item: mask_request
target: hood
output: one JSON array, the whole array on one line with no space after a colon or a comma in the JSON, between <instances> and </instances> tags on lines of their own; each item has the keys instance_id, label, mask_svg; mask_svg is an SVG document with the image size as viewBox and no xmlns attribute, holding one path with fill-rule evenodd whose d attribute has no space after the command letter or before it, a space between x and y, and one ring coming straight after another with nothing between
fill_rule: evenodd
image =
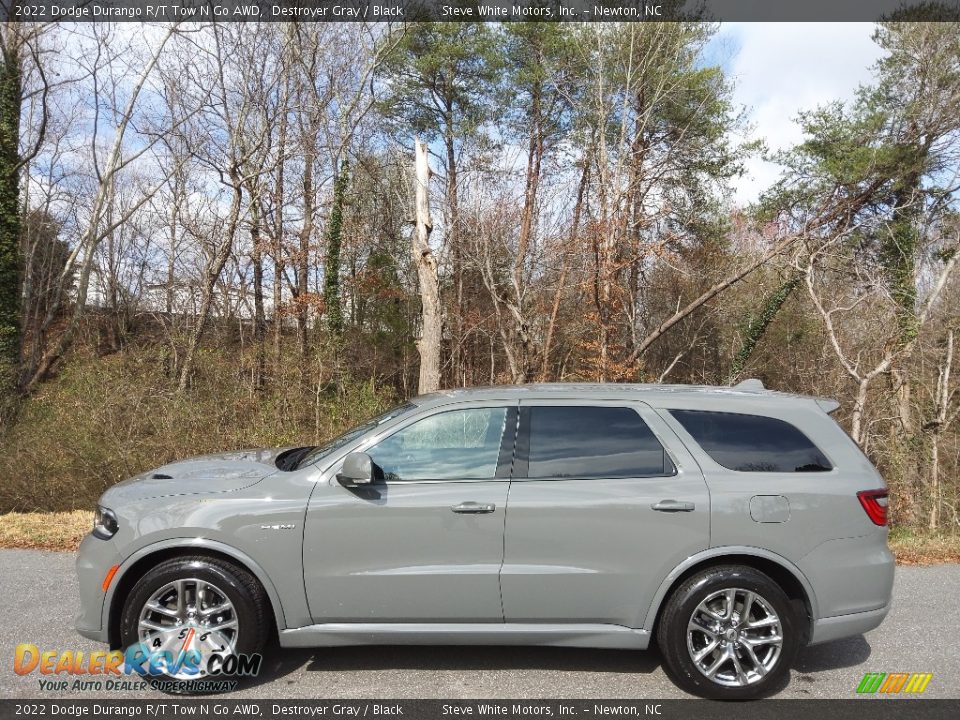
<instances>
[{"instance_id":1,"label":"hood","mask_svg":"<svg viewBox=\"0 0 960 720\"><path fill-rule=\"evenodd\" d=\"M278 470L274 460L284 449L258 449L243 451L206 455L166 464L113 486L105 492L101 502L108 507L117 501L138 500L175 495L218 493L241 489L254 484Z\"/></svg>"}]
</instances>

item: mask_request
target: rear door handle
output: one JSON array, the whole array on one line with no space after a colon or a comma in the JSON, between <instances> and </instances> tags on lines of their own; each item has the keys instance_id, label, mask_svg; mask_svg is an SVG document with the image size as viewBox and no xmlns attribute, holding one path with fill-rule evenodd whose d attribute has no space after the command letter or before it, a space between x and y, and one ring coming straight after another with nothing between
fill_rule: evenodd
<instances>
[{"instance_id":1,"label":"rear door handle","mask_svg":"<svg viewBox=\"0 0 960 720\"><path fill-rule=\"evenodd\" d=\"M684 502L671 499L666 499L651 505L651 510L662 512L691 512L695 510L695 504L691 502Z\"/></svg>"},{"instance_id":2,"label":"rear door handle","mask_svg":"<svg viewBox=\"0 0 960 720\"><path fill-rule=\"evenodd\" d=\"M467 514L482 514L493 513L497 507L493 503L485 504L469 501L451 507L451 509L454 513Z\"/></svg>"}]
</instances>

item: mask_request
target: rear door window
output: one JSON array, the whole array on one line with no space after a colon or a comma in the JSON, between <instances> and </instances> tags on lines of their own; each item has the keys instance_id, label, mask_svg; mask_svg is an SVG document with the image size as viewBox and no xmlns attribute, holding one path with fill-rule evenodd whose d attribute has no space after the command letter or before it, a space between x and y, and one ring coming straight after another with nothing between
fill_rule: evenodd
<instances>
[{"instance_id":1,"label":"rear door window","mask_svg":"<svg viewBox=\"0 0 960 720\"><path fill-rule=\"evenodd\" d=\"M793 425L780 419L749 414L673 409L670 413L714 461L728 469L745 472L787 472L791 473L824 472L832 469L831 463L809 438Z\"/></svg>"},{"instance_id":2,"label":"rear door window","mask_svg":"<svg viewBox=\"0 0 960 720\"><path fill-rule=\"evenodd\" d=\"M675 469L663 447L648 426L636 411L628 407L553 406L534 406L529 408L529 460L527 476L532 479L571 479L643 477L673 475Z\"/></svg>"}]
</instances>

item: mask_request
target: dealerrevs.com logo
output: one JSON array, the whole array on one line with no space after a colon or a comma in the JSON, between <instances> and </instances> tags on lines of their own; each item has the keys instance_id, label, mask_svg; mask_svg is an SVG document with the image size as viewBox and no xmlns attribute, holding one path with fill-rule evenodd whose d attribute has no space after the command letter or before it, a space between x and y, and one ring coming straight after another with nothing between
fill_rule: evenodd
<instances>
[{"instance_id":1,"label":"dealerrevs.com logo","mask_svg":"<svg viewBox=\"0 0 960 720\"><path fill-rule=\"evenodd\" d=\"M866 673L855 691L859 694L871 694L892 695L896 694L917 695L924 693L933 676L933 673Z\"/></svg>"},{"instance_id":2,"label":"dealerrevs.com logo","mask_svg":"<svg viewBox=\"0 0 960 720\"><path fill-rule=\"evenodd\" d=\"M229 652L201 653L191 649L175 651L152 649L140 642L124 650L87 652L67 650L41 650L36 644L24 643L16 646L14 657L14 673L23 676L35 673L40 674L39 686L41 691L130 691L149 687L169 692L219 692L234 690L239 682L233 678L258 676L262 663L262 655Z\"/></svg>"}]
</instances>

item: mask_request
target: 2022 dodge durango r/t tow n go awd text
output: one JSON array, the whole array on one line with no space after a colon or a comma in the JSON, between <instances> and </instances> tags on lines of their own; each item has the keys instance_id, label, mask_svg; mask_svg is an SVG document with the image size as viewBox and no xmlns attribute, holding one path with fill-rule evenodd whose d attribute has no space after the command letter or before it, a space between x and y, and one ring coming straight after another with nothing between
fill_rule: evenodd
<instances>
[{"instance_id":1,"label":"2022 dodge durango r/t tow n go awd text","mask_svg":"<svg viewBox=\"0 0 960 720\"><path fill-rule=\"evenodd\" d=\"M782 687L798 647L859 634L879 626L889 609L895 563L887 545L885 484L871 464L831 417L835 401L766 391L757 380L731 388L625 385L539 385L457 390L418 397L319 447L223 454L169 464L112 487L101 497L95 529L81 544L78 561L82 606L76 625L82 634L120 648L141 647L160 658L156 665L174 679L204 677L206 657L226 648L238 654L258 652L275 631L283 648L366 644L521 644L636 649L658 643L669 675L685 690L704 697L743 699L764 696ZM188 666L169 661L186 651L198 660Z\"/></svg>"}]
</instances>

